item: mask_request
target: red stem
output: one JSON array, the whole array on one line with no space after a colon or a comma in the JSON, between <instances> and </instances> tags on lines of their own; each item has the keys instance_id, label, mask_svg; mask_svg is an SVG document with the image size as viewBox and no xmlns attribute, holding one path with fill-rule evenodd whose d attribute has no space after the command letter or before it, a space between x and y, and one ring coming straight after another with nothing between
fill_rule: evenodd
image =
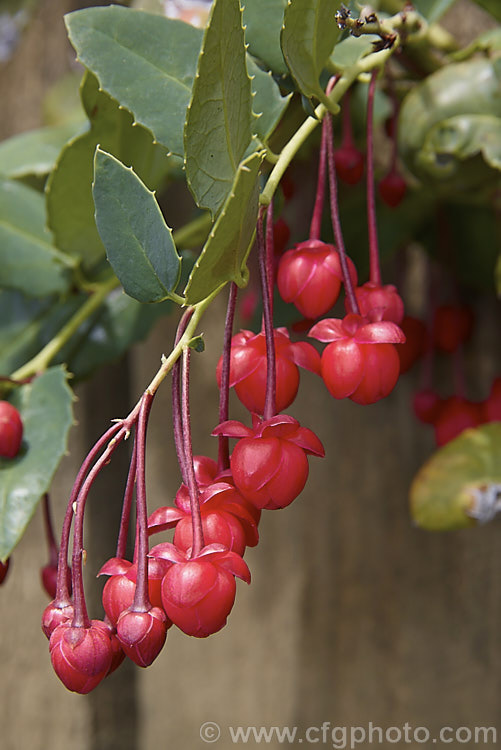
<instances>
[{"instance_id":1,"label":"red stem","mask_svg":"<svg viewBox=\"0 0 501 750\"><path fill-rule=\"evenodd\" d=\"M310 228L309 238L312 240L319 240L321 235L321 224L325 198L326 167L327 165L327 152L326 131L323 125L321 136L320 150L318 171L317 188L313 213Z\"/></svg>"},{"instance_id":2,"label":"red stem","mask_svg":"<svg viewBox=\"0 0 501 750\"><path fill-rule=\"evenodd\" d=\"M193 539L191 558L196 557L204 546L203 530L199 502L199 492L193 464L193 455L191 431L189 399L189 381L190 369L191 349L188 347L183 350L182 365L182 389L181 404L183 435L184 450L187 474L187 482L190 498L190 507L192 523Z\"/></svg>"},{"instance_id":3,"label":"red stem","mask_svg":"<svg viewBox=\"0 0 501 750\"><path fill-rule=\"evenodd\" d=\"M261 207L259 213L257 227L258 258L263 304L263 319L266 344L267 370L266 393L263 417L266 421L276 414L276 364L273 319L268 268L268 249L263 229L263 220L265 209ZM266 239L268 239L268 228L272 212L268 206L267 215L267 226Z\"/></svg>"},{"instance_id":4,"label":"red stem","mask_svg":"<svg viewBox=\"0 0 501 750\"><path fill-rule=\"evenodd\" d=\"M137 442L134 441L124 497L118 538L117 542L116 557L124 559L126 554L127 540L129 526L132 501L136 479L137 453Z\"/></svg>"},{"instance_id":5,"label":"red stem","mask_svg":"<svg viewBox=\"0 0 501 750\"><path fill-rule=\"evenodd\" d=\"M230 286L225 323L223 349L220 391L219 410L219 423L227 421L229 417L229 400L231 349L231 345L238 287L233 281ZM227 436L219 436L218 441L218 474L229 468L230 464L229 457L229 440Z\"/></svg>"},{"instance_id":6,"label":"red stem","mask_svg":"<svg viewBox=\"0 0 501 750\"><path fill-rule=\"evenodd\" d=\"M73 537L72 574L72 578L74 605L74 615L72 626L88 628L90 624L85 600L82 570L84 552L83 543L83 528L84 514L87 498L93 483L102 469L108 464L113 453L125 437L128 429L122 427L119 433L110 441L102 455L94 465L82 486L77 498Z\"/></svg>"},{"instance_id":7,"label":"red stem","mask_svg":"<svg viewBox=\"0 0 501 750\"><path fill-rule=\"evenodd\" d=\"M58 568L56 583L56 596L54 602L56 606L62 608L68 605L71 601L69 594L67 574L67 564L69 544L69 540L74 511L73 507L82 487L86 475L99 452L109 440L120 430L122 425L120 423L116 423L109 428L93 447L83 462L75 480L68 503L63 523L60 546L59 545Z\"/></svg>"},{"instance_id":8,"label":"red stem","mask_svg":"<svg viewBox=\"0 0 501 750\"><path fill-rule=\"evenodd\" d=\"M148 536L145 468L146 436L149 415L154 395L146 391L142 398L138 421L136 442L137 466L136 493L136 512L137 528L136 532L137 562L137 574L134 600L130 610L136 612L148 612L151 608L148 591L148 555L149 549Z\"/></svg>"},{"instance_id":9,"label":"red stem","mask_svg":"<svg viewBox=\"0 0 501 750\"><path fill-rule=\"evenodd\" d=\"M354 291L352 280L350 275L346 251L342 234L339 212L337 184L334 155L334 151L331 114L327 113L324 118L326 131L328 160L329 188L332 226L336 245L338 251L343 275L343 279L349 310L352 313L360 314L358 303Z\"/></svg>"},{"instance_id":10,"label":"red stem","mask_svg":"<svg viewBox=\"0 0 501 750\"><path fill-rule=\"evenodd\" d=\"M374 162L373 126L374 98L378 71L376 68L372 73L368 91L367 110L367 200L370 265L370 281L381 286L381 276L377 230L375 199Z\"/></svg>"},{"instance_id":11,"label":"red stem","mask_svg":"<svg viewBox=\"0 0 501 750\"><path fill-rule=\"evenodd\" d=\"M181 413L180 388L180 372L181 364L178 358L175 363L172 369L172 405L173 427L174 440L178 462L183 483L187 485L187 471L183 440L183 433ZM188 308L180 320L176 333L175 341L175 345L177 345L185 331L189 321L193 313L193 308Z\"/></svg>"}]
</instances>

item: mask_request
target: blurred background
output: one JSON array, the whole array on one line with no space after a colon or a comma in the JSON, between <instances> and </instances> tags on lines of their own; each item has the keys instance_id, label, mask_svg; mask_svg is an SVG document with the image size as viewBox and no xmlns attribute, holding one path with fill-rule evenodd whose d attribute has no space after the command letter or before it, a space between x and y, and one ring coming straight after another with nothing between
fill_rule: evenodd
<instances>
[{"instance_id":1,"label":"blurred background","mask_svg":"<svg viewBox=\"0 0 501 750\"><path fill-rule=\"evenodd\" d=\"M434 449L432 432L416 422L409 405L419 377L413 370L401 379L391 397L367 408L331 399L314 375L304 372L294 414L303 424L314 429L325 444L327 459L311 459L310 479L302 496L285 511L266 514L260 526L260 545L245 554L254 579L250 587L238 582L236 604L225 629L204 641L170 630L164 651L147 671L126 664L86 697L68 693L53 673L39 619L47 601L39 580L39 569L47 560L40 508L13 557L8 579L0 591L0 747L4 750L134 750L146 748L205 748L199 734L200 724L213 720L223 731L215 747L233 748L227 726L321 726L324 721L334 726L425 726L434 734L443 726L501 726L499 707L501 699L501 552L498 523L460 532L430 533L412 527L407 494L413 476ZM76 117L78 72L63 23L64 12L101 3L43 0L22 3L0 0L0 140L41 125ZM58 529L73 479L86 452L112 419L126 414L159 364L161 354L171 349L176 321L174 315L159 322L146 343L135 346L129 355L77 389L76 424L71 433L69 452L59 469L51 495ZM99 596L103 584L93 577L103 562L113 554L128 457L120 452L103 474L90 501L85 537L88 554L87 588L95 616L100 616ZM217 441L209 436L218 418L215 367L221 351L225 301L221 297L204 320L206 352L193 358L192 408L195 452L215 455ZM170 389L165 385L157 397L149 431L147 476L150 508L170 503L180 482L171 434ZM477 333L468 351L467 374L480 396L499 370L499 343L493 323L493 302L476 299ZM459 2L443 23L457 34L474 34L488 19L481 11ZM232 415L244 416L234 400Z\"/></svg>"}]
</instances>

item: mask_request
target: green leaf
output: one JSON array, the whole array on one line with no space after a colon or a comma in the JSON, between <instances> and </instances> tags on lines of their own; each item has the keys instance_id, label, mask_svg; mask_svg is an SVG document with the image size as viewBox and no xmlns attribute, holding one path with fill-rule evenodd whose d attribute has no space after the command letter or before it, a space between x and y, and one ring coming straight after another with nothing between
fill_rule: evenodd
<instances>
[{"instance_id":1,"label":"green leaf","mask_svg":"<svg viewBox=\"0 0 501 750\"><path fill-rule=\"evenodd\" d=\"M259 180L259 170L264 158L264 152L256 152L241 163L232 189L201 253L191 273L185 292L188 304L195 304L203 300L227 281L233 281L240 286L245 286L248 279L248 270L245 264L253 239L258 214Z\"/></svg>"},{"instance_id":2,"label":"green leaf","mask_svg":"<svg viewBox=\"0 0 501 750\"><path fill-rule=\"evenodd\" d=\"M326 105L329 109L333 109L319 81L323 68L339 37L340 31L334 15L341 5L331 0L289 0L285 11L281 39L283 54L289 69L301 92L308 98L315 97ZM339 110L337 104L334 110L336 114Z\"/></svg>"},{"instance_id":3,"label":"green leaf","mask_svg":"<svg viewBox=\"0 0 501 750\"><path fill-rule=\"evenodd\" d=\"M431 23L438 21L441 17L457 0L413 0L413 4L416 10L418 11Z\"/></svg>"},{"instance_id":4,"label":"green leaf","mask_svg":"<svg viewBox=\"0 0 501 750\"><path fill-rule=\"evenodd\" d=\"M194 337L188 342L188 346L198 353L204 352L205 348L205 344L204 340L203 335L199 335Z\"/></svg>"},{"instance_id":5,"label":"green leaf","mask_svg":"<svg viewBox=\"0 0 501 750\"><path fill-rule=\"evenodd\" d=\"M188 183L198 205L216 214L232 187L234 176L251 140L253 122L251 82L247 72L242 17L239 0L215 0L205 32L185 128L185 164Z\"/></svg>"},{"instance_id":6,"label":"green leaf","mask_svg":"<svg viewBox=\"0 0 501 750\"><path fill-rule=\"evenodd\" d=\"M428 133L422 149L418 157L419 164L442 177L455 177L459 167L458 162L480 154L488 165L494 169L501 170L501 118L484 115L460 115L448 119L436 124Z\"/></svg>"},{"instance_id":7,"label":"green leaf","mask_svg":"<svg viewBox=\"0 0 501 750\"><path fill-rule=\"evenodd\" d=\"M73 394L66 381L66 375L63 367L53 367L30 383L15 390L10 400L20 411L24 428L23 441L18 456L13 459L0 459L0 560L5 561L21 538L36 508L38 501L49 488L55 471L67 448L67 436L73 420L72 413Z\"/></svg>"},{"instance_id":8,"label":"green leaf","mask_svg":"<svg viewBox=\"0 0 501 750\"><path fill-rule=\"evenodd\" d=\"M154 196L132 170L110 155L98 148L95 155L93 193L96 210L96 224L107 253L108 259L127 294L141 302L157 302L167 298L174 290L179 280L181 261L176 249L171 231L167 226Z\"/></svg>"},{"instance_id":9,"label":"green leaf","mask_svg":"<svg viewBox=\"0 0 501 750\"><path fill-rule=\"evenodd\" d=\"M253 132L258 136L262 143L266 143L278 124L290 101L291 94L283 97L270 72L263 71L248 54L247 56L247 69L249 74L253 93L252 108L257 117L252 123Z\"/></svg>"},{"instance_id":10,"label":"green leaf","mask_svg":"<svg viewBox=\"0 0 501 750\"><path fill-rule=\"evenodd\" d=\"M280 42L280 36L287 0L246 0L243 10L246 42L249 46L250 53L263 62L265 66L277 75L286 75L288 71L287 66L283 58Z\"/></svg>"},{"instance_id":11,"label":"green leaf","mask_svg":"<svg viewBox=\"0 0 501 750\"><path fill-rule=\"evenodd\" d=\"M72 272L76 262L52 246L49 235L45 228L44 198L40 193L17 182L0 178L0 250L1 286L5 288L16 289L28 295L41 297L56 293L61 294L67 291L72 281Z\"/></svg>"},{"instance_id":12,"label":"green leaf","mask_svg":"<svg viewBox=\"0 0 501 750\"><path fill-rule=\"evenodd\" d=\"M348 36L336 45L330 59L336 69L343 69L351 66L355 64L362 58L373 51L373 43L379 40L378 35L364 35L358 37Z\"/></svg>"},{"instance_id":13,"label":"green leaf","mask_svg":"<svg viewBox=\"0 0 501 750\"><path fill-rule=\"evenodd\" d=\"M474 2L488 12L495 18L499 21L501 21L501 6L498 0L474 0Z\"/></svg>"},{"instance_id":14,"label":"green leaf","mask_svg":"<svg viewBox=\"0 0 501 750\"><path fill-rule=\"evenodd\" d=\"M501 83L501 62L487 59L475 59L464 62L449 64L429 76L421 83L413 87L402 103L399 118L399 151L409 170L422 179L430 175L420 162L420 153L431 129L438 124L455 116L474 115L483 115L501 118L501 98L499 94ZM464 191L464 182L460 188Z\"/></svg>"},{"instance_id":15,"label":"green leaf","mask_svg":"<svg viewBox=\"0 0 501 750\"><path fill-rule=\"evenodd\" d=\"M495 285L498 298L501 297L501 254L499 254L497 258L495 269Z\"/></svg>"},{"instance_id":16,"label":"green leaf","mask_svg":"<svg viewBox=\"0 0 501 750\"><path fill-rule=\"evenodd\" d=\"M475 511L476 501L476 490L501 483L501 423L495 422L473 429L469 429L437 451L420 470L413 481L410 492L411 515L417 525L428 530L436 531L457 529L475 525L476 521L468 514Z\"/></svg>"},{"instance_id":17,"label":"green leaf","mask_svg":"<svg viewBox=\"0 0 501 750\"><path fill-rule=\"evenodd\" d=\"M135 121L150 130L157 141L179 156L183 155L183 128L203 33L188 24L141 11L111 5L107 7L89 8L73 12L65 17L70 40L77 51L78 59L97 76L100 86L135 116Z\"/></svg>"},{"instance_id":18,"label":"green leaf","mask_svg":"<svg viewBox=\"0 0 501 750\"><path fill-rule=\"evenodd\" d=\"M65 143L72 138L83 127L83 123L72 123L59 126L47 127L31 131L14 136L0 143L0 173L7 177L18 178L34 175L42 177L48 174L53 168L59 154Z\"/></svg>"},{"instance_id":19,"label":"green leaf","mask_svg":"<svg viewBox=\"0 0 501 750\"><path fill-rule=\"evenodd\" d=\"M93 162L96 145L100 144L103 149L113 153L121 160L132 164L142 179L153 189L161 185L169 169L169 161L163 148L152 143L151 133L139 126L133 126L133 119L129 112L120 109L118 104L107 94L100 90L97 80L93 75L86 73L81 86L82 102L90 122L90 130L69 142L63 150L51 175L46 189L47 197L48 224L54 235L56 244L67 253L81 257L84 270L91 270L104 256L104 249L95 224L92 194Z\"/></svg>"}]
</instances>

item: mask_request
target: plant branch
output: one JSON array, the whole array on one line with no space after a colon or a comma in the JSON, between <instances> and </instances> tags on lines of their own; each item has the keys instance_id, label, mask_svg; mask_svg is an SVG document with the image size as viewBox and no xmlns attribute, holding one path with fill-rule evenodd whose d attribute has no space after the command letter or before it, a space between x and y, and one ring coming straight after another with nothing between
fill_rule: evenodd
<instances>
[{"instance_id":1,"label":"plant branch","mask_svg":"<svg viewBox=\"0 0 501 750\"><path fill-rule=\"evenodd\" d=\"M12 380L22 380L45 371L55 357L76 332L81 325L99 308L111 291L121 284L114 275L110 280L102 284L84 303L48 344L32 359L12 374Z\"/></svg>"}]
</instances>

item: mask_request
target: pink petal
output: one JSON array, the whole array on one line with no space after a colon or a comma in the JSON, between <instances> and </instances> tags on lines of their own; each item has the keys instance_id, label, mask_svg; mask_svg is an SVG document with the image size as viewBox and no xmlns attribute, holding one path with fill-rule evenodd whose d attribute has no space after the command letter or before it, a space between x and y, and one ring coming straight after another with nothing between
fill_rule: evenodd
<instances>
[{"instance_id":1,"label":"pink petal","mask_svg":"<svg viewBox=\"0 0 501 750\"><path fill-rule=\"evenodd\" d=\"M343 320L332 318L327 318L320 321L311 328L308 335L322 342L331 342L348 338L349 337L343 327Z\"/></svg>"},{"instance_id":2,"label":"pink petal","mask_svg":"<svg viewBox=\"0 0 501 750\"><path fill-rule=\"evenodd\" d=\"M319 374L320 370L320 355L314 347L306 342L298 342L290 344L288 351L290 359L297 365L312 372Z\"/></svg>"},{"instance_id":3,"label":"pink petal","mask_svg":"<svg viewBox=\"0 0 501 750\"><path fill-rule=\"evenodd\" d=\"M174 527L180 519L186 517L186 512L177 508L171 507L162 507L153 512L148 519L148 533L149 535L163 531Z\"/></svg>"},{"instance_id":4,"label":"pink petal","mask_svg":"<svg viewBox=\"0 0 501 750\"><path fill-rule=\"evenodd\" d=\"M302 448L307 453L321 457L325 457L325 450L322 443L316 434L308 428L300 427L295 434L289 438L289 441Z\"/></svg>"},{"instance_id":5,"label":"pink petal","mask_svg":"<svg viewBox=\"0 0 501 750\"><path fill-rule=\"evenodd\" d=\"M210 560L220 566L226 569L234 575L245 581L246 583L250 584L251 576L249 568L241 556L232 551L227 550L225 551L210 553ZM209 545L212 546L221 546L219 545Z\"/></svg>"},{"instance_id":6,"label":"pink petal","mask_svg":"<svg viewBox=\"0 0 501 750\"><path fill-rule=\"evenodd\" d=\"M152 548L149 553L149 557L153 557L167 560L174 563L186 562L188 558L188 552L186 553L180 550L172 543L165 542L157 545Z\"/></svg>"},{"instance_id":7,"label":"pink petal","mask_svg":"<svg viewBox=\"0 0 501 750\"><path fill-rule=\"evenodd\" d=\"M100 569L97 576L106 575L121 575L126 573L132 565L132 563L124 559L115 557L108 560Z\"/></svg>"},{"instance_id":8,"label":"pink petal","mask_svg":"<svg viewBox=\"0 0 501 750\"><path fill-rule=\"evenodd\" d=\"M235 420L229 420L218 425L211 433L214 436L222 435L235 438L253 437L253 431L242 423Z\"/></svg>"}]
</instances>

